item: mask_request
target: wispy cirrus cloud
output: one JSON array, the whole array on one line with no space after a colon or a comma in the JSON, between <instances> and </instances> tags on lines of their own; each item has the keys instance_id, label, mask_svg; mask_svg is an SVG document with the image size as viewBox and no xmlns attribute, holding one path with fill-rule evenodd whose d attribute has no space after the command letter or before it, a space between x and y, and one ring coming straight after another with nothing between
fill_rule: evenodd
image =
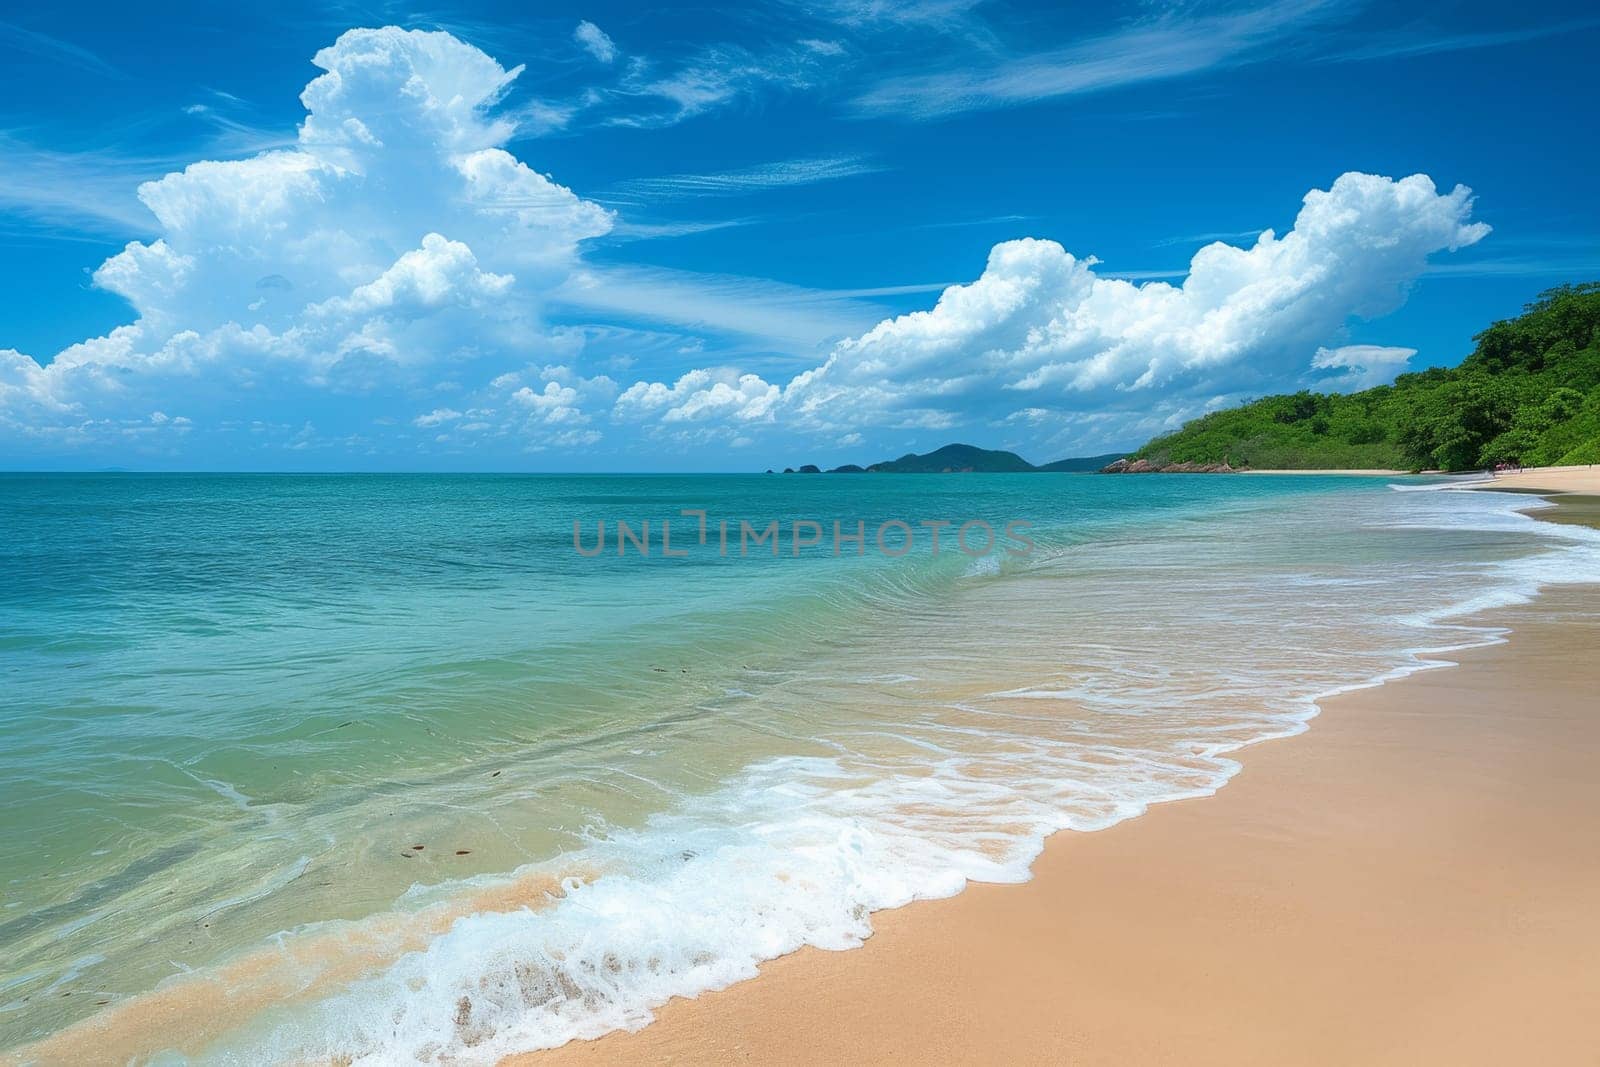
<instances>
[{"instance_id":1,"label":"wispy cirrus cloud","mask_svg":"<svg viewBox=\"0 0 1600 1067\"><path fill-rule=\"evenodd\" d=\"M808 11L847 26L870 26L887 23L899 26L910 25L946 26L963 21L983 0L824 0L820 3L807 4Z\"/></svg>"},{"instance_id":2,"label":"wispy cirrus cloud","mask_svg":"<svg viewBox=\"0 0 1600 1067\"><path fill-rule=\"evenodd\" d=\"M90 233L123 235L153 233L156 220L134 192L141 182L160 176L181 162L166 156L125 155L110 151L64 152L41 148L0 130L0 209L34 220L68 225Z\"/></svg>"},{"instance_id":3,"label":"wispy cirrus cloud","mask_svg":"<svg viewBox=\"0 0 1600 1067\"><path fill-rule=\"evenodd\" d=\"M1218 241L1235 242L1253 240L1263 232L1257 228L1235 231L1219 231L1173 236L1152 242L1152 247L1166 247L1186 245L1202 245Z\"/></svg>"},{"instance_id":4,"label":"wispy cirrus cloud","mask_svg":"<svg viewBox=\"0 0 1600 1067\"><path fill-rule=\"evenodd\" d=\"M1474 261L1431 264L1427 272L1430 276L1453 277L1506 277L1581 276L1600 273L1600 249L1588 255L1549 257L1520 256L1482 259Z\"/></svg>"},{"instance_id":5,"label":"wispy cirrus cloud","mask_svg":"<svg viewBox=\"0 0 1600 1067\"><path fill-rule=\"evenodd\" d=\"M670 126L762 91L796 91L813 88L845 52L837 42L807 37L788 44L757 49L734 44L708 45L668 68L639 56L632 61L616 87L594 94L594 101L607 104L630 99L641 106L611 114L603 121L608 125L647 128Z\"/></svg>"},{"instance_id":6,"label":"wispy cirrus cloud","mask_svg":"<svg viewBox=\"0 0 1600 1067\"><path fill-rule=\"evenodd\" d=\"M1537 24L1466 32L1416 25L1378 34L1342 35L1337 41L1313 43L1303 36L1308 29L1352 18L1362 6L1355 0L1278 0L1258 6L1226 10L1186 7L1131 22L1113 32L1031 52L1008 51L991 36L983 37L977 56L949 57L922 72L895 74L868 87L850 102L855 112L864 116L930 119L1201 74L1295 55L1310 61L1345 62L1398 58L1511 45L1600 28L1600 16L1545 21ZM903 26L930 24L982 26L971 3L921 3L911 0L839 0L834 16L845 26L860 27L895 19Z\"/></svg>"},{"instance_id":7,"label":"wispy cirrus cloud","mask_svg":"<svg viewBox=\"0 0 1600 1067\"><path fill-rule=\"evenodd\" d=\"M763 221L760 217L741 217L726 219L681 221L677 222L636 222L624 219L617 222L607 238L618 240L644 240L682 237L753 225Z\"/></svg>"},{"instance_id":8,"label":"wispy cirrus cloud","mask_svg":"<svg viewBox=\"0 0 1600 1067\"><path fill-rule=\"evenodd\" d=\"M852 155L784 160L720 173L682 174L625 180L616 184L611 191L625 198L648 198L652 199L741 196L770 189L813 184L883 171L887 168L867 157Z\"/></svg>"},{"instance_id":9,"label":"wispy cirrus cloud","mask_svg":"<svg viewBox=\"0 0 1600 1067\"><path fill-rule=\"evenodd\" d=\"M866 35L911 31L962 40L981 49L999 49L999 38L980 12L984 0L824 0L804 4L806 15L824 19L851 32Z\"/></svg>"},{"instance_id":10,"label":"wispy cirrus cloud","mask_svg":"<svg viewBox=\"0 0 1600 1067\"><path fill-rule=\"evenodd\" d=\"M1496 47L1527 42L1558 35L1579 32L1600 27L1600 16L1530 26L1465 33L1447 33L1432 29L1422 30L1414 29L1380 36L1361 45L1328 56L1331 61L1358 61L1413 57L1431 54Z\"/></svg>"},{"instance_id":11,"label":"wispy cirrus cloud","mask_svg":"<svg viewBox=\"0 0 1600 1067\"><path fill-rule=\"evenodd\" d=\"M579 23L572 36L579 45L599 62L607 64L614 62L618 55L619 50L610 37L594 23L584 20Z\"/></svg>"},{"instance_id":12,"label":"wispy cirrus cloud","mask_svg":"<svg viewBox=\"0 0 1600 1067\"><path fill-rule=\"evenodd\" d=\"M123 73L91 51L68 41L5 21L0 21L0 48L10 48L54 62L63 63L84 71L108 77L123 77Z\"/></svg>"},{"instance_id":13,"label":"wispy cirrus cloud","mask_svg":"<svg viewBox=\"0 0 1600 1067\"><path fill-rule=\"evenodd\" d=\"M1138 21L1118 31L1050 50L1007 56L974 65L885 79L853 99L853 109L863 116L896 116L924 120L965 112L984 110L1192 75L1252 62L1271 54L1266 47L1290 33L1344 12L1346 6L1337 0L1282 0L1275 4L1214 15L1170 14Z\"/></svg>"},{"instance_id":14,"label":"wispy cirrus cloud","mask_svg":"<svg viewBox=\"0 0 1600 1067\"><path fill-rule=\"evenodd\" d=\"M756 278L641 266L637 267L592 267L577 272L550 295L553 304L586 312L602 311L634 321L669 324L702 333L731 334L756 340L767 350L801 356L813 356L820 346L866 328L883 316L884 308L864 300L863 296L884 294L889 290L819 290Z\"/></svg>"},{"instance_id":15,"label":"wispy cirrus cloud","mask_svg":"<svg viewBox=\"0 0 1600 1067\"><path fill-rule=\"evenodd\" d=\"M843 298L870 298L921 294L933 292L941 292L952 285L960 283L953 281L915 283L836 290L831 291L833 296Z\"/></svg>"},{"instance_id":16,"label":"wispy cirrus cloud","mask_svg":"<svg viewBox=\"0 0 1600 1067\"><path fill-rule=\"evenodd\" d=\"M243 156L292 146L296 139L293 130L275 129L256 125L239 119L210 104L198 103L185 107L184 113L208 125L215 133L205 149L210 154L225 157ZM221 97L227 97L231 94L217 94Z\"/></svg>"},{"instance_id":17,"label":"wispy cirrus cloud","mask_svg":"<svg viewBox=\"0 0 1600 1067\"><path fill-rule=\"evenodd\" d=\"M40 146L22 133L0 129L0 209L28 220L67 227L69 231L54 234L53 239L68 239L78 235L130 237L154 232L156 219L136 195L140 184L186 167L199 153L211 158L235 158L288 147L296 141L293 132L256 125L248 121L248 103L231 94L212 89L206 90L211 102L194 102L178 112L167 111L124 121L118 128L118 141L78 150ZM167 151L150 151L148 144L172 145Z\"/></svg>"},{"instance_id":18,"label":"wispy cirrus cloud","mask_svg":"<svg viewBox=\"0 0 1600 1067\"><path fill-rule=\"evenodd\" d=\"M918 223L913 229L952 229L1036 221L1038 216L1018 214L1006 214L978 218Z\"/></svg>"}]
</instances>

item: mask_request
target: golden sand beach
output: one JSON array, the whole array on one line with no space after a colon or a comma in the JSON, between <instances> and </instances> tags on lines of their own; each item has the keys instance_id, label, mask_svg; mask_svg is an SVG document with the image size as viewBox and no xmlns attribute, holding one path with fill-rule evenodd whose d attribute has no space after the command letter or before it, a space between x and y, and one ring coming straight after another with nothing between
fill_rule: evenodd
<instances>
[{"instance_id":1,"label":"golden sand beach","mask_svg":"<svg viewBox=\"0 0 1600 1067\"><path fill-rule=\"evenodd\" d=\"M653 1026L518 1059L519 1064L713 1063L1474 1064L1600 1062L1600 1026L1592 1009L1600 995L1600 774L1600 658L1600 589L1568 586L1487 619L1512 630L1505 643L1449 655L1458 665L1329 699L1307 735L1254 746L1242 754L1243 771L1215 797L1169 804L1101 833L1055 835L1025 886L973 886L961 895L877 915L875 935L859 951L805 951L768 963L757 980L661 1009ZM1588 468L1503 475L1494 487L1600 493L1600 476Z\"/></svg>"},{"instance_id":2,"label":"golden sand beach","mask_svg":"<svg viewBox=\"0 0 1600 1067\"><path fill-rule=\"evenodd\" d=\"M1600 494L1600 466L1589 465L1576 467L1542 468L1531 468L1519 471L1494 474L1491 481L1492 487L1554 493Z\"/></svg>"},{"instance_id":3,"label":"golden sand beach","mask_svg":"<svg viewBox=\"0 0 1600 1067\"><path fill-rule=\"evenodd\" d=\"M1600 466L1529 468L1509 472L1458 475L1454 476L1463 487L1497 488L1551 494L1571 493L1600 494ZM1236 473L1248 475L1282 475L1403 476L1412 472L1384 469L1251 469Z\"/></svg>"}]
</instances>

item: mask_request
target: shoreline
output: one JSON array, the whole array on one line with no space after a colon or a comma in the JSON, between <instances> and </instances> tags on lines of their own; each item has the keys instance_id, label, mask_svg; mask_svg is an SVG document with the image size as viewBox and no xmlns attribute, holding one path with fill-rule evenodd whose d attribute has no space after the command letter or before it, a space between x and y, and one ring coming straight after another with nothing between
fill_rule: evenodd
<instances>
[{"instance_id":1,"label":"shoreline","mask_svg":"<svg viewBox=\"0 0 1600 1067\"><path fill-rule=\"evenodd\" d=\"M1055 834L1023 886L971 885L958 896L878 913L873 938L849 953L807 949L763 964L760 978L659 1008L650 1027L505 1060L522 1067L565 1063L890 1061L1176 1063L1577 1061L1600 1046L1600 1025L1582 1023L1600 983L1589 962L1600 957L1600 928L1590 887L1600 881L1600 850L1584 820L1600 809L1600 785L1587 770L1600 754L1600 718L1586 707L1600 671L1585 655L1600 642L1600 586L1547 589L1533 604L1492 612L1484 621L1512 631L1501 643L1426 657L1445 666L1326 698L1309 734L1252 745L1230 786L1200 803L1169 803L1099 834ZM1587 492L1595 473L1527 472L1512 489ZM1594 524L1582 497L1541 514Z\"/></svg>"},{"instance_id":2,"label":"shoreline","mask_svg":"<svg viewBox=\"0 0 1600 1067\"><path fill-rule=\"evenodd\" d=\"M1293 772L1272 784L1271 773L1280 748L1301 762L1308 758L1298 747L1267 744L1312 730L1306 743L1315 749L1325 743L1327 714L1335 708L1359 721L1371 700L1400 700L1398 714L1412 717L1422 704L1432 726L1407 735L1406 768L1364 789L1429 786L1429 780L1406 778L1418 769L1433 770L1442 743L1455 739L1464 689L1469 703L1483 690L1502 689L1500 705L1484 705L1470 714L1488 718L1525 704L1534 709L1591 691L1600 674L1585 662L1589 647L1600 641L1600 578L1596 585L1573 592L1571 587L1555 586L1566 604L1542 595L1530 607L1492 608L1493 598L1469 600L1485 607L1485 614L1458 618L1465 626L1441 631L1423 646L1412 637L1412 661L1351 686L1352 677L1329 678L1320 695L1295 700L1305 708L1281 734L1253 730L1225 750L1233 754L1223 778L1225 785L1258 780L1260 767L1269 771L1267 791L1241 807L1235 790L1186 790L1154 801L1147 813L1100 832L1056 833L1047 840L1035 834L1030 863L993 882L971 882L959 895L937 900L924 896L908 908L896 900L864 905L872 911L872 936L858 952L834 952L806 949L785 956L757 956L743 972L719 980L731 983L692 999L652 1000L658 1022L636 1035L619 1032L555 1049L514 1056L507 1062L530 1065L588 1058L585 1062L711 1062L848 1060L866 1062L928 1059L963 1062L1045 1059L1096 1062L1201 1062L1194 1049L1217 1047L1226 1062L1305 1062L1309 1054L1286 1045L1267 1051L1237 1044L1238 1034L1198 1030L1167 1034L1161 1029L1174 1019L1182 1019L1191 999L1217 982L1216 970L1250 976L1275 975L1276 981L1211 1005L1210 1014L1238 1019L1255 1010L1255 1001L1270 1002L1277 986L1293 987L1328 968L1320 956L1273 945L1235 945L1236 937L1195 938L1195 930L1175 927L1172 907L1184 902L1149 896L1147 885L1163 886L1176 895L1204 894L1208 904L1196 918L1249 931L1276 919L1276 912L1262 917L1227 896L1227 890L1269 883L1285 858L1260 855L1258 835L1285 841L1317 837L1318 845L1308 857L1287 857L1320 865L1315 873L1290 880L1287 906L1301 904L1299 897L1315 898L1326 911L1341 907L1363 922L1379 896L1368 886L1364 897L1323 893L1324 884L1337 887L1347 868L1362 866L1362 858L1351 853L1351 841L1320 829L1316 819L1330 810L1384 829L1409 798L1402 792L1386 809L1374 809L1360 792L1352 794L1348 785L1325 789L1322 801L1306 799L1303 762L1290 763ZM271 981L287 979L294 986L312 975L297 968L317 957L317 946L300 944L293 973L275 970L267 952L232 961L232 978L218 973L163 985L149 994L132 998L32 1044L0 1052L0 1062L25 1062L30 1054L49 1062L63 1056L93 1063L125 1058L111 1049L155 1049L177 1032L198 1052L211 1035L229 1032L226 1017L242 1017L265 1008L264 998L313 996L310 987L273 991ZM1314 649L1317 644L1275 631L1260 632L1251 642L1236 643L1232 653L1210 652L1211 657L1247 656L1286 686L1291 675L1305 682L1294 648ZM1535 513L1540 519L1600 526L1600 496L1507 486L1509 493L1555 493L1555 501L1526 501L1522 506L1550 505ZM1480 483L1469 485L1433 485L1418 500L1430 512L1470 511L1500 514L1509 501L1448 494L1463 489L1501 489ZM1348 738L1338 768L1363 781L1374 757L1373 742L1390 723L1370 722ZM1546 628L1563 644L1554 669L1529 669L1523 632L1564 613L1572 618ZM1461 661L1473 661L1460 671L1488 669L1488 675L1474 682L1449 681L1442 690L1428 683L1423 699L1411 699L1411 678L1458 673L1430 669ZM617 954L646 963L660 950L650 936L637 937L623 923L613 941ZM991 613L1011 612L1019 621L1018 638L1030 642L1051 630L1023 610L1014 594L991 606ZM1600 739L1574 731L1553 746L1543 737L1540 752L1582 752L1589 768L1600 753ZM1504 639L1503 623L1514 623L1516 652L1488 668L1472 666L1479 651ZM1600 793L1556 806L1568 813L1556 827L1585 827L1587 811L1600 810ZM1275 1008L1281 1018L1303 1017L1297 1034L1337 1028L1294 1004ZM1151 975L1190 968L1189 990L1174 990L1137 984ZM848 1022L825 1052L812 1053L807 1031L842 1019ZM1480 762L1483 778L1500 772L1491 759L1501 750L1482 733L1469 755ZM1481 842L1480 853L1499 865L1522 843L1508 835L1499 840ZM1475 799L1468 780L1457 780L1446 811L1472 810ZM764 929L807 906L780 903L753 917ZM1431 910L1390 922L1399 941L1412 937L1408 925L1425 925L1433 916ZM1440 835L1424 833L1398 850L1407 855L1426 856ZM1443 941L1472 945L1483 931L1466 922ZM719 875L709 870L686 880L692 897L701 895ZM1576 567L1593 577L1594 541L1579 533L1586 546ZM1600 859L1569 880L1576 884L1600 884ZM794 888L804 893L826 883L826 865L818 882L802 871ZM1347 930L1324 934L1323 950L1343 948ZM502 903L487 911L519 911L518 898L501 893ZM1161 1047L1152 1052L1136 1042L1151 1034L1163 1034ZM1352 989L1372 984L1369 974L1349 974L1345 980ZM1541 953L1508 969L1536 969L1546 964ZM535 904L555 891L549 881L527 898ZM594 994L606 1003L608 980L602 975ZM1236 711L1257 706L1235 696L1228 702ZM1277 687L1269 684L1257 691L1259 700L1269 701ZM1536 789L1548 783L1548 774L1518 785ZM1353 1052L1336 1062L1367 1062L1371 1057ZM1386 957L1375 970L1388 974L1399 965ZM471 964L475 951L461 957L469 962L468 982L479 981ZM1177 799L1212 799L1212 805L1177 804ZM1460 895L1460 886L1447 886L1431 895ZM1389 881L1403 886L1406 872L1389 872ZM1301 619L1293 610L1283 618L1290 629ZM1338 1001L1340 990L1324 989L1324 1000ZM1444 857L1444 867L1463 867L1458 857ZM1531 598L1537 585L1512 585ZM1160 927L1161 935L1139 940L1151 926ZM1235 867L1218 875L1216 865L1225 859ZM1212 602L1204 597L1192 610L1201 614ZM431 1003L468 1003L448 995ZM206 1008L184 1003L198 993ZM1547 1002L1562 995L1564 988L1543 994ZM1539 570L1559 582L1564 571ZM1382 1005L1361 1005L1368 1014L1378 1013ZM964 667L959 676L972 682L972 669ZM1524 822L1537 823L1542 816L1532 811ZM1517 553L1517 545L1507 540L1503 551ZM750 819L750 809L741 806L738 818ZM1419 607L1433 603L1424 589ZM1495 537L1504 540L1503 531L1491 522ZM839 831L849 835L851 824L847 818ZM790 1054L792 1047L807 1050L803 1057ZM1399 698L1386 696L1393 688L1403 691ZM1035 766L1040 783L1050 778ZM940 892L956 893L957 881ZM1322 523L1321 516L1311 515L1311 526ZM1199 964L1209 964L1212 970L1195 972ZM1349 823L1337 828L1349 838ZM1180 830L1166 829L1176 817ZM1110 869L1121 855L1122 868ZM1435 943L1430 959L1442 952ZM1268 901L1281 910L1285 901ZM703 982L702 991L719 983ZM1600 957L1599 937L1593 955ZM375 955L367 963L385 962Z\"/></svg>"},{"instance_id":3,"label":"shoreline","mask_svg":"<svg viewBox=\"0 0 1600 1067\"><path fill-rule=\"evenodd\" d=\"M1291 469L1287 468L1246 468L1233 471L1232 473L1247 475L1301 475L1366 477L1385 476L1410 477L1431 472L1415 472L1393 469L1372 468L1368 469L1352 468Z\"/></svg>"},{"instance_id":4,"label":"shoreline","mask_svg":"<svg viewBox=\"0 0 1600 1067\"><path fill-rule=\"evenodd\" d=\"M1537 495L1582 494L1600 494L1600 466L1574 466L1534 468L1502 472L1463 472L1453 473L1434 471L1417 472L1393 469L1241 469L1232 473L1259 476L1278 476L1301 475L1367 477L1436 477L1449 480L1440 484L1454 483L1458 488L1519 492Z\"/></svg>"},{"instance_id":5,"label":"shoreline","mask_svg":"<svg viewBox=\"0 0 1600 1067\"><path fill-rule=\"evenodd\" d=\"M1532 468L1493 474L1480 485L1472 487L1493 490L1524 492L1542 495L1587 494L1600 494L1600 466Z\"/></svg>"}]
</instances>

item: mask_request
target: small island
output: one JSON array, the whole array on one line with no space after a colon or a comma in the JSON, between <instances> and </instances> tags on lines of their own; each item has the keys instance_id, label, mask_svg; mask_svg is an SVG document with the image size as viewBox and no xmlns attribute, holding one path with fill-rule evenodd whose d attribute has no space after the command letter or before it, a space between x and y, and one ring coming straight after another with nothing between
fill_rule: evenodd
<instances>
[{"instance_id":1,"label":"small island","mask_svg":"<svg viewBox=\"0 0 1600 1067\"><path fill-rule=\"evenodd\" d=\"M824 471L811 463L797 468L786 468L782 473L873 474L1025 473L1086 473L1100 470L1109 463L1123 458L1125 453L1117 452L1094 456L1069 458L1037 466L1013 452L987 449L960 443L952 443L925 454L907 454L897 459L878 462L865 467L855 464L846 464Z\"/></svg>"}]
</instances>

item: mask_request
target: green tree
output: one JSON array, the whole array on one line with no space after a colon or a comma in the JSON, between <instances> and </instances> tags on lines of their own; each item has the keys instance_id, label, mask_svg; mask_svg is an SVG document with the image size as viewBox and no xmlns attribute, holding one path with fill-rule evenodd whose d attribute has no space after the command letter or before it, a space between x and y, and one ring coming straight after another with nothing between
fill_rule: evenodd
<instances>
[{"instance_id":1,"label":"green tree","mask_svg":"<svg viewBox=\"0 0 1600 1067\"><path fill-rule=\"evenodd\" d=\"M1218 462L1226 458L1259 466L1311 467L1390 466L1460 470L1501 461L1551 465L1583 451L1600 436L1600 282L1550 289L1515 318L1493 324L1477 336L1475 350L1456 368L1433 368L1400 376L1394 384L1348 395L1299 393L1266 397L1235 409L1213 412L1145 445L1136 455L1154 460Z\"/></svg>"}]
</instances>

